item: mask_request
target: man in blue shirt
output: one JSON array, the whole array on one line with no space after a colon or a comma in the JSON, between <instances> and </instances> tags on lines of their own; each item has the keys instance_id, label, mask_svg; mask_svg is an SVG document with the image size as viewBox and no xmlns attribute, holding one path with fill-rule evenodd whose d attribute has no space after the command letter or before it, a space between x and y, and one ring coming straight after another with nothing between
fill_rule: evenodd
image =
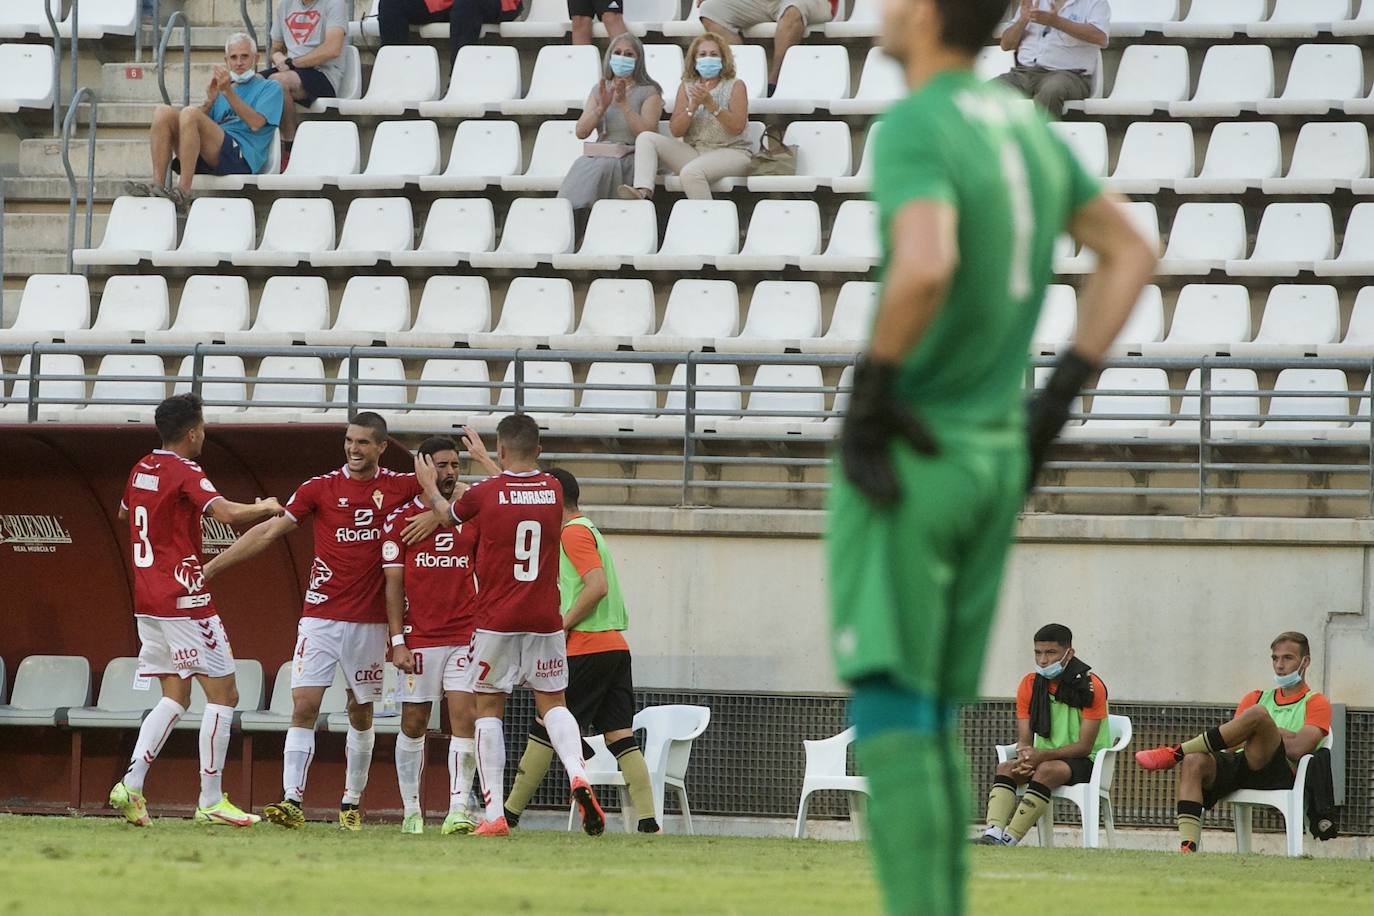
<instances>
[{"instance_id":1,"label":"man in blue shirt","mask_svg":"<svg viewBox=\"0 0 1374 916\"><path fill-rule=\"evenodd\" d=\"M258 49L253 39L242 32L229 37L225 47L225 67L215 67L204 104L182 108L157 106L150 130L152 183L129 182L125 191L136 196L156 195L170 198L181 211L188 205L194 174L225 175L259 173L267 163L275 130L282 119L283 93L280 85L257 74ZM176 185L168 185L169 167L180 173Z\"/></svg>"}]
</instances>

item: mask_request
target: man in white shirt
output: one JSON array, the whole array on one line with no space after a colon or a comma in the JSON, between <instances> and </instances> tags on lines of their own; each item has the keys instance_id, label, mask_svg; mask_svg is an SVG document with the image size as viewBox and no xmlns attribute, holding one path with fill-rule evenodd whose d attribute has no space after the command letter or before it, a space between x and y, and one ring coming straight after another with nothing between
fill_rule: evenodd
<instances>
[{"instance_id":1,"label":"man in white shirt","mask_svg":"<svg viewBox=\"0 0 1374 916\"><path fill-rule=\"evenodd\" d=\"M1053 117L1061 116L1065 102L1087 98L1091 92L1099 52L1109 41L1110 6L1107 0L1021 0L1019 14L1001 35L1001 49L1016 51L1016 65L997 79L1033 99Z\"/></svg>"}]
</instances>

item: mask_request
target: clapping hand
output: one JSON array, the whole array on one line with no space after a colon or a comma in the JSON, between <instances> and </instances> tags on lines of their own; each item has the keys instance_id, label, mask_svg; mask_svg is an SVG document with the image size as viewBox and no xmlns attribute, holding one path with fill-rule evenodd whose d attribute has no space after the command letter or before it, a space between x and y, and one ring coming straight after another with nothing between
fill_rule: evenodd
<instances>
[{"instance_id":1,"label":"clapping hand","mask_svg":"<svg viewBox=\"0 0 1374 916\"><path fill-rule=\"evenodd\" d=\"M1034 9L1028 14L1030 21L1043 25L1052 27L1056 26L1059 20L1058 14L1052 10Z\"/></svg>"},{"instance_id":2,"label":"clapping hand","mask_svg":"<svg viewBox=\"0 0 1374 916\"><path fill-rule=\"evenodd\" d=\"M688 99L693 110L703 107L710 97L709 91L700 85L694 84L687 88Z\"/></svg>"},{"instance_id":3,"label":"clapping hand","mask_svg":"<svg viewBox=\"0 0 1374 916\"><path fill-rule=\"evenodd\" d=\"M612 99L614 104L621 105L627 103L629 81L628 78L616 78L612 83Z\"/></svg>"}]
</instances>

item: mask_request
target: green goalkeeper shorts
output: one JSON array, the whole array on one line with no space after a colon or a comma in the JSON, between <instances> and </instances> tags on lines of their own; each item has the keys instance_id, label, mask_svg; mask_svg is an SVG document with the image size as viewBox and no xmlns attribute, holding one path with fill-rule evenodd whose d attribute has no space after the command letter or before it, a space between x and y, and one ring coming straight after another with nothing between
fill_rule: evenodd
<instances>
[{"instance_id":1,"label":"green goalkeeper shorts","mask_svg":"<svg viewBox=\"0 0 1374 916\"><path fill-rule=\"evenodd\" d=\"M941 433L942 452L933 458L920 455L901 442L892 446L893 459L902 485L902 498L896 505L879 510L849 483L837 461L832 462L827 540L828 546L832 650L839 676L850 684L865 677L886 676L898 685L949 703L974 699L1017 515L1024 501L1028 461L1023 434L1010 432Z\"/></svg>"}]
</instances>

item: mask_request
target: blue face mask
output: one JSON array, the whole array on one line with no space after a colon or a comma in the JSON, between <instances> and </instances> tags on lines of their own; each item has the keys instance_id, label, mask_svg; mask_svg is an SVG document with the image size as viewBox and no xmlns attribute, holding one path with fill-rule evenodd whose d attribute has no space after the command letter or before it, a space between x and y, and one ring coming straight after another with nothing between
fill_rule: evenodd
<instances>
[{"instance_id":1,"label":"blue face mask","mask_svg":"<svg viewBox=\"0 0 1374 916\"><path fill-rule=\"evenodd\" d=\"M708 56L706 57L698 57L695 61L695 69L700 76L707 79L711 79L719 76L723 68L723 62L721 58Z\"/></svg>"},{"instance_id":2,"label":"blue face mask","mask_svg":"<svg viewBox=\"0 0 1374 916\"><path fill-rule=\"evenodd\" d=\"M256 78L257 74L254 70L250 69L242 73L230 72L231 81L235 84L240 85L244 84Z\"/></svg>"},{"instance_id":3,"label":"blue face mask","mask_svg":"<svg viewBox=\"0 0 1374 916\"><path fill-rule=\"evenodd\" d=\"M1303 675L1300 669L1285 675L1280 675L1276 674L1274 678L1276 685L1280 688L1290 688L1297 685L1302 679Z\"/></svg>"},{"instance_id":4,"label":"blue face mask","mask_svg":"<svg viewBox=\"0 0 1374 916\"><path fill-rule=\"evenodd\" d=\"M1035 665L1035 671L1041 676L1051 680L1058 678L1063 672L1067 655L1066 650L1064 657L1046 666Z\"/></svg>"},{"instance_id":5,"label":"blue face mask","mask_svg":"<svg viewBox=\"0 0 1374 916\"><path fill-rule=\"evenodd\" d=\"M628 77L634 72L636 64L636 60L626 55L614 54L610 57L610 68L615 77Z\"/></svg>"}]
</instances>

